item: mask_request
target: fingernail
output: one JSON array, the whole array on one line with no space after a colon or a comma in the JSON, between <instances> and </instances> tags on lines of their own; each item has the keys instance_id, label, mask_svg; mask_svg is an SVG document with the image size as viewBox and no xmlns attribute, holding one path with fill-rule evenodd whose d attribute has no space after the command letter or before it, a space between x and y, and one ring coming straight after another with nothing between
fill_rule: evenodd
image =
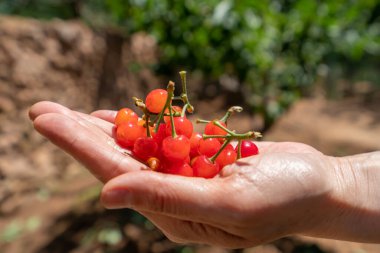
<instances>
[{"instance_id":1,"label":"fingernail","mask_svg":"<svg viewBox=\"0 0 380 253\"><path fill-rule=\"evenodd\" d=\"M103 205L107 208L111 209L122 208L126 208L130 207L131 203L130 195L126 190L118 189L112 189L114 190L105 191L107 192L103 193L101 198Z\"/></svg>"}]
</instances>

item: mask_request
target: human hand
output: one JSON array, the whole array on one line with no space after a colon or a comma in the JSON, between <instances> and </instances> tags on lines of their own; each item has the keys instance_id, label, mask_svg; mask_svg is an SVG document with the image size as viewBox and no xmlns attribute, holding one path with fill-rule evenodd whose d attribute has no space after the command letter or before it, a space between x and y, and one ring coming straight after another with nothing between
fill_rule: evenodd
<instances>
[{"instance_id":1,"label":"human hand","mask_svg":"<svg viewBox=\"0 0 380 253\"><path fill-rule=\"evenodd\" d=\"M71 110L59 104L46 101L34 104L30 109L29 116L33 123L36 130L47 138L53 143L65 151L89 169L91 173L104 183L113 178L129 171L138 170L147 167L121 151L123 150L115 143L113 136L113 124L109 122L116 116L112 111L107 111L101 114L106 120L94 116Z\"/></svg>"},{"instance_id":2,"label":"human hand","mask_svg":"<svg viewBox=\"0 0 380 253\"><path fill-rule=\"evenodd\" d=\"M211 244L226 247L238 248L257 245L289 234L302 234L333 238L340 237L333 221L336 214L343 216L332 203L336 195L337 180L335 176L339 163L337 159L326 156L309 146L298 143L284 143L258 142L260 155L240 160L224 169L218 177L212 179L190 178L141 170L145 166L127 155L123 154L112 138L113 120L116 113L111 111L96 111L92 116L72 111L62 106L49 102L41 102L31 107L30 116L38 131L82 163L98 178L105 183L101 198L104 205L109 208L132 208L142 213L164 232L169 239L180 243L190 242Z\"/></svg>"}]
</instances>

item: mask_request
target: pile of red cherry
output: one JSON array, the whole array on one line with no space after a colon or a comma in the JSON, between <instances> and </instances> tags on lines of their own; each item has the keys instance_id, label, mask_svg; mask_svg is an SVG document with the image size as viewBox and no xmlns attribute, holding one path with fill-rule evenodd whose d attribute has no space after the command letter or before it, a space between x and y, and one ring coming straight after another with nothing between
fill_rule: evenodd
<instances>
[{"instance_id":1,"label":"pile of red cherry","mask_svg":"<svg viewBox=\"0 0 380 253\"><path fill-rule=\"evenodd\" d=\"M116 142L122 147L132 151L132 155L153 170L171 174L209 178L216 176L223 167L234 162L238 159L258 154L258 148L250 139L261 137L260 133L251 131L241 134L227 128L227 121L233 112L240 112L243 108L236 106L231 107L221 119L210 121L197 119L197 123L206 123L203 135L193 131L193 123L186 117L186 113L191 113L195 110L188 100L186 85L186 72L181 70L182 92L180 96L174 96L174 83L170 81L166 90L160 89L154 89L149 93L144 101L137 98L133 98L137 107L141 108L143 115L141 119L132 109L124 108L118 111L114 123L116 127ZM173 105L173 101L180 101L184 107ZM231 141L237 141L236 147L231 146Z\"/></svg>"}]
</instances>

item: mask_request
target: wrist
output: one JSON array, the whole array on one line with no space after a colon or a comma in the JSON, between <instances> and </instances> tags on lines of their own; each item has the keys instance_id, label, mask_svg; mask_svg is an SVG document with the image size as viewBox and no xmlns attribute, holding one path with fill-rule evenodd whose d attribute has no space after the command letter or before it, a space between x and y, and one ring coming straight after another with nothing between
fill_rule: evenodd
<instances>
[{"instance_id":1,"label":"wrist","mask_svg":"<svg viewBox=\"0 0 380 253\"><path fill-rule=\"evenodd\" d=\"M328 173L328 178L330 190L326 197L324 205L317 215L321 217L319 223L309 235L320 237L353 241L370 242L379 242L380 224L380 188L378 187L380 180L380 151L366 154L339 158L329 157L333 168Z\"/></svg>"}]
</instances>

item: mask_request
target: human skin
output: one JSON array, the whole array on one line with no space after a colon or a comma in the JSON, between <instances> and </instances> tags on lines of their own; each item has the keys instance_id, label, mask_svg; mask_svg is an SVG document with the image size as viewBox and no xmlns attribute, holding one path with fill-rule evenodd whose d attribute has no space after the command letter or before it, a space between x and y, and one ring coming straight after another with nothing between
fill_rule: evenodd
<instances>
[{"instance_id":1,"label":"human skin","mask_svg":"<svg viewBox=\"0 0 380 253\"><path fill-rule=\"evenodd\" d=\"M255 246L288 235L303 235L361 242L380 243L380 152L375 152L340 158L327 156L306 144L287 142L257 142L261 154L251 157L242 159L223 169L219 176L212 179L192 178L147 171L145 166L122 152L113 139L113 122L116 112L106 110L94 112L90 115L73 111L61 105L46 101L37 103L31 107L29 114L36 130L80 162L105 184L100 199L106 208L132 208L145 216L152 222L171 240L180 243L198 243L215 245L228 248L241 248Z\"/></svg>"}]
</instances>

